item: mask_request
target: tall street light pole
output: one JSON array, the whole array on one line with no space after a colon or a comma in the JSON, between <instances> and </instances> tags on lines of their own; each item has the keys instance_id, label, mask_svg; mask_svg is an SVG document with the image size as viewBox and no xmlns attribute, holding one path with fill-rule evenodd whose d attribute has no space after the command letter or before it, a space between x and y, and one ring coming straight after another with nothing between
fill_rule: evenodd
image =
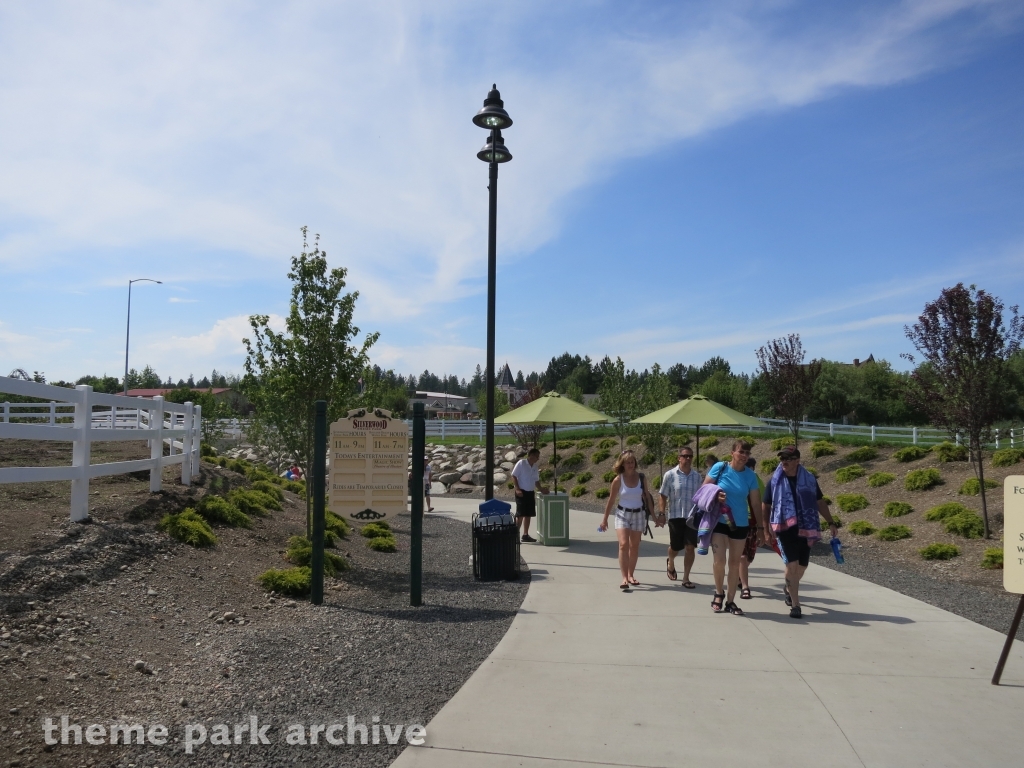
<instances>
[{"instance_id":1,"label":"tall street light pole","mask_svg":"<svg viewBox=\"0 0 1024 768\"><path fill-rule=\"evenodd\" d=\"M487 316L487 354L485 384L487 397L486 406L485 499L492 499L494 495L493 479L494 475L494 399L495 377L495 305L496 283L496 227L498 164L510 161L512 157L502 142L501 129L512 126L512 120L503 108L503 103L495 84L484 101L482 109L472 118L477 126L490 130L490 134L484 146L476 155L480 160L489 163L488 293Z\"/></svg>"},{"instance_id":2,"label":"tall street light pole","mask_svg":"<svg viewBox=\"0 0 1024 768\"><path fill-rule=\"evenodd\" d=\"M128 361L129 349L130 327L131 295L131 287L134 282L151 282L162 285L162 281L145 278L129 280L128 303L126 334L125 372L123 385L123 393L127 396L128 386Z\"/></svg>"}]
</instances>

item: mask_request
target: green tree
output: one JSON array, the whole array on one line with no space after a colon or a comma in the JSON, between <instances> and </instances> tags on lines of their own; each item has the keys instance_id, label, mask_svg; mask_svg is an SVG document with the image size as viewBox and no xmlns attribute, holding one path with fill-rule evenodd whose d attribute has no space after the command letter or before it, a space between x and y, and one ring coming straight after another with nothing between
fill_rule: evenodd
<instances>
[{"instance_id":1,"label":"green tree","mask_svg":"<svg viewBox=\"0 0 1024 768\"><path fill-rule=\"evenodd\" d=\"M781 418L787 421L794 436L794 444L798 446L800 423L814 397L814 385L821 372L821 361L803 362L805 355L798 333L773 340L757 350L761 378L770 398L774 412Z\"/></svg>"},{"instance_id":2,"label":"green tree","mask_svg":"<svg viewBox=\"0 0 1024 768\"><path fill-rule=\"evenodd\" d=\"M360 406L367 408L383 408L391 412L396 418L405 418L408 406L408 394L404 384L398 384L398 378L393 370L383 371L377 366L365 368L362 375L363 389L358 401Z\"/></svg>"},{"instance_id":3,"label":"green tree","mask_svg":"<svg viewBox=\"0 0 1024 768\"><path fill-rule=\"evenodd\" d=\"M676 401L676 389L668 375L662 372L660 365L655 363L640 387L638 395L640 416L666 407ZM634 427L648 452L658 456L659 474L664 475L663 459L667 449L667 441L674 428L672 424L639 424Z\"/></svg>"},{"instance_id":4,"label":"green tree","mask_svg":"<svg viewBox=\"0 0 1024 768\"><path fill-rule=\"evenodd\" d=\"M497 417L507 413L511 409L507 393L501 390L496 387L494 391L494 416ZM481 392L477 398L477 406L480 413L486 413L486 396L485 392Z\"/></svg>"},{"instance_id":5,"label":"green tree","mask_svg":"<svg viewBox=\"0 0 1024 768\"><path fill-rule=\"evenodd\" d=\"M214 397L211 388L205 391L183 388L176 388L167 393L165 397L165 401L182 404L189 401L196 405L201 406L201 441L211 445L223 436L223 430L220 426L219 420L227 415L228 409Z\"/></svg>"},{"instance_id":6,"label":"green tree","mask_svg":"<svg viewBox=\"0 0 1024 768\"><path fill-rule=\"evenodd\" d=\"M355 340L361 331L352 322L358 292L344 293L346 270L341 268L328 269L327 253L319 248L319 234L315 237L313 250L309 251L307 228L303 226L303 252L292 258L289 278L292 282L290 309L283 334L271 329L268 315L250 316L253 338L243 340L246 350L244 392L255 409L251 435L263 444L292 456L307 470L311 467L315 400L327 400L329 423L339 419L357 402L357 380L368 364L368 351L378 338L378 333L367 334L360 345ZM307 494L307 533L311 533L310 500L311 494Z\"/></svg>"},{"instance_id":7,"label":"green tree","mask_svg":"<svg viewBox=\"0 0 1024 768\"><path fill-rule=\"evenodd\" d=\"M640 384L639 377L635 370L627 371L622 360L618 357L613 364L609 358L605 358L609 365L603 367L603 379L598 392L596 409L613 419L613 428L620 441L620 453L624 448L625 437L631 433L630 420L641 414L639 394Z\"/></svg>"}]
</instances>

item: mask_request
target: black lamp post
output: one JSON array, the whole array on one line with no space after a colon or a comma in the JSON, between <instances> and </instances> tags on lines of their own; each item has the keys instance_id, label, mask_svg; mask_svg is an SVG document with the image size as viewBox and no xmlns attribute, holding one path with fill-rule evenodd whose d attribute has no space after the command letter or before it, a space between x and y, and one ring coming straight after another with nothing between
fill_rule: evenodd
<instances>
[{"instance_id":1,"label":"black lamp post","mask_svg":"<svg viewBox=\"0 0 1024 768\"><path fill-rule=\"evenodd\" d=\"M131 287L134 282L151 282L162 285L162 281L147 278L137 279L129 280L128 303L126 330L126 354L124 383L123 390L123 394L127 396L128 386L128 356L130 332Z\"/></svg>"},{"instance_id":2,"label":"black lamp post","mask_svg":"<svg viewBox=\"0 0 1024 768\"><path fill-rule=\"evenodd\" d=\"M494 401L495 375L495 303L496 281L496 223L498 164L510 161L512 157L503 143L501 129L511 126L513 121L503 107L503 103L495 83L484 102L483 108L473 117L473 123L491 131L484 146L477 154L478 159L489 163L489 221L488 244L487 354L485 384L487 396L486 411L485 499L492 499L494 495Z\"/></svg>"}]
</instances>

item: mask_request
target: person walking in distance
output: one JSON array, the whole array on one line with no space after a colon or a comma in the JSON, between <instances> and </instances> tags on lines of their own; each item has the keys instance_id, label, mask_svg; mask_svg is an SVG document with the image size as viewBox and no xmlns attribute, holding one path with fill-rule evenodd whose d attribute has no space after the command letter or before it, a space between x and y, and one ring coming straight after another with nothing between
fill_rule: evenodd
<instances>
[{"instance_id":1,"label":"person walking in distance","mask_svg":"<svg viewBox=\"0 0 1024 768\"><path fill-rule=\"evenodd\" d=\"M616 476L612 481L604 515L598 530L602 532L607 530L609 517L614 507L615 511L615 527L619 545L618 557L622 581L619 588L626 590L640 583L635 577L635 570L638 558L640 541L647 524L645 506L653 511L653 498L648 490L645 476L639 472L636 456L630 449L622 453L613 466ZM664 525L664 516L659 516L656 526Z\"/></svg>"},{"instance_id":2,"label":"person walking in distance","mask_svg":"<svg viewBox=\"0 0 1024 768\"><path fill-rule=\"evenodd\" d=\"M751 527L747 537L740 563L740 571L739 575L740 585L740 599L752 599L752 594L750 588L749 567L755 557L758 546L758 532L755 527ZM757 480L759 498L763 495L765 487L760 477L755 474ZM747 467L752 471L756 471L756 458L750 457L747 462ZM764 540L763 533L760 540Z\"/></svg>"},{"instance_id":3,"label":"person walking in distance","mask_svg":"<svg viewBox=\"0 0 1024 768\"><path fill-rule=\"evenodd\" d=\"M778 454L780 462L766 488L763 497L765 526L769 540L775 536L786 560L785 581L786 604L791 607L790 618L802 619L799 591L800 581L808 565L811 546L821 538L819 516L827 521L833 538L837 535L837 528L815 477L800 464L800 451L794 446L786 446Z\"/></svg>"},{"instance_id":4,"label":"person walking in distance","mask_svg":"<svg viewBox=\"0 0 1024 768\"><path fill-rule=\"evenodd\" d=\"M694 454L692 449L684 446L678 449L678 465L665 472L659 491L660 510L663 517L667 513L667 521L670 538L666 567L668 578L673 581L677 580L675 561L677 553L683 552L683 576L682 587L693 590L695 586L690 580L690 572L694 562L698 536L697 530L687 525L685 520L687 512L691 509L693 496L702 483L702 475L692 467Z\"/></svg>"},{"instance_id":5,"label":"person walking in distance","mask_svg":"<svg viewBox=\"0 0 1024 768\"><path fill-rule=\"evenodd\" d=\"M542 493L547 493L547 487L540 485L539 470L537 466L541 454L537 448L531 448L528 452L526 457L518 461L511 474L515 490L516 504L516 522L522 533L521 542L532 542L537 541L529 533L531 522L536 515L536 504L535 491L539 488Z\"/></svg>"},{"instance_id":6,"label":"person walking in distance","mask_svg":"<svg viewBox=\"0 0 1024 768\"><path fill-rule=\"evenodd\" d=\"M729 507L729 514L723 513L712 533L713 569L716 591L712 604L713 611L718 612L724 610L740 617L745 614L734 602L739 579L739 564L751 523L756 523L759 535L761 531L761 507L759 503L756 473L746 467L752 445L742 440L735 440L732 447L731 460L716 463L709 472L703 483L715 483L719 489L719 501ZM748 512L748 505L753 512L753 520ZM728 567L727 596L726 591L726 571Z\"/></svg>"},{"instance_id":7,"label":"person walking in distance","mask_svg":"<svg viewBox=\"0 0 1024 768\"><path fill-rule=\"evenodd\" d=\"M424 462L423 483L424 489L424 498L427 508L426 512L432 512L433 510L430 494L433 477L433 473L429 461L425 459Z\"/></svg>"}]
</instances>

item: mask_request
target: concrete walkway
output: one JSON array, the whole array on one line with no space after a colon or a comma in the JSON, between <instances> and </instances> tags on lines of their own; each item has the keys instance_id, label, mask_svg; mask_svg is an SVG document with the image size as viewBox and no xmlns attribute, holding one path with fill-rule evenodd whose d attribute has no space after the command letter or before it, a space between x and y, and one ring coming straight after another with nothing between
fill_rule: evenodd
<instances>
[{"instance_id":1,"label":"concrete walkway","mask_svg":"<svg viewBox=\"0 0 1024 768\"><path fill-rule=\"evenodd\" d=\"M812 564L801 587L804 621L791 620L782 599L781 560L760 550L750 573L755 599L739 602L747 617L711 613L711 558L698 556L693 577L699 589L685 590L665 577L666 531L644 540L636 576L643 584L628 593L620 592L614 533L598 534L595 513L571 512L569 548L523 545L522 553L532 570L532 583L518 616L493 653L428 725L426 746L408 748L393 765L397 768L469 768L585 766L815 766L954 767L1024 764L1021 724L1024 711L1024 645L1016 642L999 688L989 683L1004 639L999 633L879 586ZM479 502L438 498L435 510L467 520Z\"/></svg>"}]
</instances>

